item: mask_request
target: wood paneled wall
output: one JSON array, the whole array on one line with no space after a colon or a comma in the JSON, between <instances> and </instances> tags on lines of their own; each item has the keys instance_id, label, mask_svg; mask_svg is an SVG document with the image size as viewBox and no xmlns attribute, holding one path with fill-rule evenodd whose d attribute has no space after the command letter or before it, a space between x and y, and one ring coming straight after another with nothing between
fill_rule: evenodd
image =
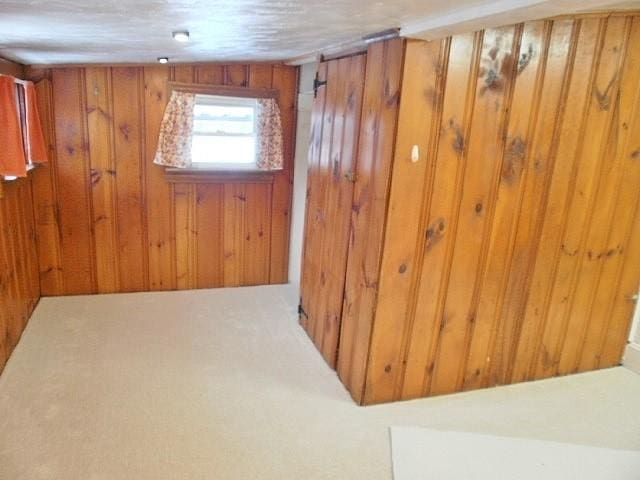
<instances>
[{"instance_id":1,"label":"wood paneled wall","mask_svg":"<svg viewBox=\"0 0 640 480\"><path fill-rule=\"evenodd\" d=\"M357 181L356 163L365 77L366 55L361 54L320 63L318 67L318 77L327 82L326 87L320 88L314 102L312 132L309 153L309 166L302 275L301 282L301 324L331 367L335 369L343 306L343 300L351 226L354 185Z\"/></svg>"},{"instance_id":2,"label":"wood paneled wall","mask_svg":"<svg viewBox=\"0 0 640 480\"><path fill-rule=\"evenodd\" d=\"M287 282L289 226L297 80L297 68L278 65L211 65L179 66L58 68L31 71L30 76L37 79L40 107L51 147L51 164L35 173L34 188L42 294L49 295L144 291L278 283ZM212 85L228 85L278 89L284 132L285 170L259 179L245 177L211 183L186 180L180 183L167 183L163 168L152 163L163 113L168 99L168 82L173 81Z\"/></svg>"},{"instance_id":3,"label":"wood paneled wall","mask_svg":"<svg viewBox=\"0 0 640 480\"><path fill-rule=\"evenodd\" d=\"M379 274L394 148L396 133L403 67L405 42L402 38L373 44L368 48L365 85L356 169L356 179L351 216L351 227L342 316L337 371L340 378L351 392L361 391L365 380L364 374L367 363L371 333L371 323L376 307Z\"/></svg>"},{"instance_id":4,"label":"wood paneled wall","mask_svg":"<svg viewBox=\"0 0 640 480\"><path fill-rule=\"evenodd\" d=\"M14 349L40 297L31 183L31 177L10 182L0 182L0 374ZM22 78L24 71L22 65L0 59L0 73Z\"/></svg>"},{"instance_id":5,"label":"wood paneled wall","mask_svg":"<svg viewBox=\"0 0 640 480\"><path fill-rule=\"evenodd\" d=\"M39 299L40 295L31 186L31 181L27 178L1 184L0 205L0 373L17 343Z\"/></svg>"},{"instance_id":6,"label":"wood paneled wall","mask_svg":"<svg viewBox=\"0 0 640 480\"><path fill-rule=\"evenodd\" d=\"M40 285L38 279L38 259L36 248L35 229L30 179L21 179L1 184L0 205L0 373L17 343L40 297Z\"/></svg>"},{"instance_id":7,"label":"wood paneled wall","mask_svg":"<svg viewBox=\"0 0 640 480\"><path fill-rule=\"evenodd\" d=\"M640 62L640 16L619 14L540 21L471 33L433 42L409 41L406 51L396 147L380 276L369 279L378 289L371 337L365 334L370 325L363 321L358 343L368 360L350 366L367 381L350 385L354 398L364 404L428 396L602 368L618 364L625 344L634 305L630 298L637 290L640 278ZM411 158L417 148L420 159Z\"/></svg>"}]
</instances>

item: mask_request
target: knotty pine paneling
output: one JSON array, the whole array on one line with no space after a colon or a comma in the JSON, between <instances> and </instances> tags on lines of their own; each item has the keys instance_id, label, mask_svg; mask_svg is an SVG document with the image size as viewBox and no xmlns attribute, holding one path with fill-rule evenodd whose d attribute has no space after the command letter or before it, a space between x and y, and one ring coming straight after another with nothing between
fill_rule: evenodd
<instances>
[{"instance_id":1,"label":"knotty pine paneling","mask_svg":"<svg viewBox=\"0 0 640 480\"><path fill-rule=\"evenodd\" d=\"M368 49L356 168L356 181L354 186L350 233L337 368L338 375L351 392L360 392L364 385L363 369L367 361L371 324L370 320L374 314L378 292L378 284L390 180L397 124L404 51L404 39L396 39L371 45Z\"/></svg>"},{"instance_id":2,"label":"knotty pine paneling","mask_svg":"<svg viewBox=\"0 0 640 480\"><path fill-rule=\"evenodd\" d=\"M0 373L2 372L10 356L17 344L40 297L40 288L38 274L38 259L36 247L36 233L32 194L32 173L27 178L9 182L0 182ZM0 74L10 75L24 79L24 69L22 65L0 59Z\"/></svg>"},{"instance_id":3,"label":"knotty pine paneling","mask_svg":"<svg viewBox=\"0 0 640 480\"><path fill-rule=\"evenodd\" d=\"M447 393L554 376L618 365L625 345L634 305L630 298L637 290L640 279L638 231L640 227L640 51L633 47L640 42L640 17L623 13L538 21L456 36L435 42L407 41L396 144L382 256L375 305L358 341L363 360L354 363L353 355L344 358L351 376L364 378L358 383L341 376L357 401L367 404ZM414 144L420 151L419 162L410 160Z\"/></svg>"},{"instance_id":4,"label":"knotty pine paneling","mask_svg":"<svg viewBox=\"0 0 640 480\"><path fill-rule=\"evenodd\" d=\"M318 71L319 77L328 83L318 93L313 105L313 128L309 159L309 178L307 192L307 207L305 225L301 303L304 313L300 316L301 323L327 362L335 369L340 330L350 233L357 151L365 77L366 55L361 54L320 63Z\"/></svg>"},{"instance_id":5,"label":"knotty pine paneling","mask_svg":"<svg viewBox=\"0 0 640 480\"><path fill-rule=\"evenodd\" d=\"M297 77L297 68L280 65L240 65L199 64L179 66L55 68L42 70L32 69L28 74L37 81L40 108L52 158L50 164L36 171L33 181L42 295L56 295L179 289L281 283L287 282L287 272ZM169 81L278 89L284 133L285 169L270 176L270 182L190 183L168 183L163 168L153 164L159 128L167 101Z\"/></svg>"},{"instance_id":6,"label":"knotty pine paneling","mask_svg":"<svg viewBox=\"0 0 640 480\"><path fill-rule=\"evenodd\" d=\"M30 178L0 184L0 351L0 373L18 342L23 331L40 296L34 220Z\"/></svg>"}]
</instances>

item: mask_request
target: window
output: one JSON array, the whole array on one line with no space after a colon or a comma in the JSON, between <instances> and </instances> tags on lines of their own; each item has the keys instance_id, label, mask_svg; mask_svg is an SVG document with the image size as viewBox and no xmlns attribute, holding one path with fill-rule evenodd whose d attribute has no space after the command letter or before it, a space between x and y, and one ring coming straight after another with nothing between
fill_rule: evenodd
<instances>
[{"instance_id":1,"label":"window","mask_svg":"<svg viewBox=\"0 0 640 480\"><path fill-rule=\"evenodd\" d=\"M256 138L257 102L255 98L244 98L197 94L195 98L194 117L194 127L192 139L192 167L197 168L236 169L256 169Z\"/></svg>"}]
</instances>

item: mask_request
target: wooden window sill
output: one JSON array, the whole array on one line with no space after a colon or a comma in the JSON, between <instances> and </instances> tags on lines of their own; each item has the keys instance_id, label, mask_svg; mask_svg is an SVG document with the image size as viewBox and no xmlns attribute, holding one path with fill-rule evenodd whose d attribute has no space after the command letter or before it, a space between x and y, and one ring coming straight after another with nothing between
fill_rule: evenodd
<instances>
[{"instance_id":1,"label":"wooden window sill","mask_svg":"<svg viewBox=\"0 0 640 480\"><path fill-rule=\"evenodd\" d=\"M268 171L254 171L256 170L246 171L232 170L226 171L222 170L186 169L167 168L165 171L165 179L170 183L266 183L274 183L274 172Z\"/></svg>"}]
</instances>

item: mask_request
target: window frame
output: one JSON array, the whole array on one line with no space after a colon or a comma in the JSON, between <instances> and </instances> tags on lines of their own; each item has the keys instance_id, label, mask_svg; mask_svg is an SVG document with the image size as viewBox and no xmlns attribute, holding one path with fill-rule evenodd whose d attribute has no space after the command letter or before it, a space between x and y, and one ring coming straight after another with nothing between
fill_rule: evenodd
<instances>
[{"instance_id":1,"label":"window frame","mask_svg":"<svg viewBox=\"0 0 640 480\"><path fill-rule=\"evenodd\" d=\"M220 137L235 137L235 136L251 138L257 143L257 107L256 98L202 94L196 94L196 107L198 104L198 96L205 99L200 105L209 103L206 101L210 98L210 105L214 106L245 107L251 107L254 113L253 124L253 130L251 134L241 135L212 134L209 136ZM256 167L256 160L254 156L254 161L250 163L216 162L192 162L191 167L198 170L218 171L243 171L247 170L252 171L258 170ZM197 135L194 129L194 134L192 139Z\"/></svg>"},{"instance_id":2,"label":"window frame","mask_svg":"<svg viewBox=\"0 0 640 480\"><path fill-rule=\"evenodd\" d=\"M165 177L168 182L175 183L187 182L192 183L232 183L237 182L270 183L274 182L274 172L257 169L252 163L246 166L235 164L208 164L202 163L198 165L192 164L190 168L165 168ZM213 96L258 99L273 99L278 101L279 93L277 89L267 88L259 88L236 86L222 86L169 81L169 95L174 91Z\"/></svg>"}]
</instances>

